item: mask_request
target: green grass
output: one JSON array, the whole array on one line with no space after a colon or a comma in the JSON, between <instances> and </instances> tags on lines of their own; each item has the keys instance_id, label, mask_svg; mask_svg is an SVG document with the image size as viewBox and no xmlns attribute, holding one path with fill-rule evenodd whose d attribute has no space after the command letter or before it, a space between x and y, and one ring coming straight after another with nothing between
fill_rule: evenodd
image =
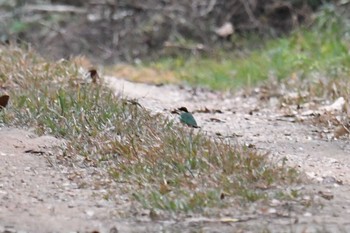
<instances>
[{"instance_id":1,"label":"green grass","mask_svg":"<svg viewBox=\"0 0 350 233\"><path fill-rule=\"evenodd\" d=\"M38 134L49 134L66 139L67 143L60 157L70 164L79 163L78 156L84 156L84 165L96 166L116 182L126 184L131 199L140 202L145 208L160 209L172 212L202 212L206 207L219 208L231 208L246 203L273 198L294 198L283 187L294 183L299 179L296 171L283 165L279 166L270 162L265 155L244 147L233 146L218 139L210 138L201 132L194 132L190 129L179 126L170 120L158 115L154 115L137 105L114 95L109 89L93 84L81 84L81 75L75 65L70 60L53 63L45 61L32 52L10 47L0 47L0 84L6 87L10 96L10 104L6 110L0 112L0 125L30 127L34 128ZM266 190L258 189L262 186L267 186ZM114 192L109 196L116 196Z\"/></svg>"},{"instance_id":2,"label":"green grass","mask_svg":"<svg viewBox=\"0 0 350 233\"><path fill-rule=\"evenodd\" d=\"M253 43L261 45L259 49L242 53L236 51L223 53L219 51L219 58L212 56L199 59L195 56L189 57L182 57L164 58L157 61L144 64L157 69L173 71L179 79L194 86L206 86L214 89L225 90L235 90L241 87L255 85L260 82L268 79L272 77L278 80L287 79L295 73L302 77L307 77L311 74L317 72L327 76L334 77L349 75L350 60L349 51L350 39L349 41L350 23L344 20L331 5L326 5L318 14L312 26L308 28L301 29L294 32L290 35L276 40L267 41L260 41L255 38ZM244 46L249 48L249 42Z\"/></svg>"}]
</instances>

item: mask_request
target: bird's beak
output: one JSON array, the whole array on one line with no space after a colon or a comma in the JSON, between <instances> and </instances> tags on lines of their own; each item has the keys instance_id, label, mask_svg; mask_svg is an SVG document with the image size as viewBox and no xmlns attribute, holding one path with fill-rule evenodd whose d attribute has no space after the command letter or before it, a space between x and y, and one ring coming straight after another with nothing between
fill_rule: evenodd
<instances>
[{"instance_id":1,"label":"bird's beak","mask_svg":"<svg viewBox=\"0 0 350 233\"><path fill-rule=\"evenodd\" d=\"M171 111L172 114L176 114L180 115L180 113L178 109L175 109Z\"/></svg>"}]
</instances>

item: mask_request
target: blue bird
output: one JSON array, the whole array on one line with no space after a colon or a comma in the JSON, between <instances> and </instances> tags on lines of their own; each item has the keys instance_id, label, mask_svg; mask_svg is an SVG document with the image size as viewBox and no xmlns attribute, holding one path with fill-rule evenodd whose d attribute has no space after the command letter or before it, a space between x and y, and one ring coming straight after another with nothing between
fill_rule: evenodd
<instances>
[{"instance_id":1,"label":"blue bird","mask_svg":"<svg viewBox=\"0 0 350 233\"><path fill-rule=\"evenodd\" d=\"M188 111L186 107L180 107L182 108L178 108L178 109L180 116L180 121L188 126L195 128L200 128L197 123L195 119L192 114Z\"/></svg>"}]
</instances>

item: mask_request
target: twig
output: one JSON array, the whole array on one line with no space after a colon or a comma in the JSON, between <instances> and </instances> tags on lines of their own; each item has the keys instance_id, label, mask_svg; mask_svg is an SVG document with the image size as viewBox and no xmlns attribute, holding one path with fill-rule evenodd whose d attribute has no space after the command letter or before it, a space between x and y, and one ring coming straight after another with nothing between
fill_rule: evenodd
<instances>
[{"instance_id":1,"label":"twig","mask_svg":"<svg viewBox=\"0 0 350 233\"><path fill-rule=\"evenodd\" d=\"M72 6L66 5L25 5L23 9L26 11L42 11L47 12L66 13L72 13L83 14L87 13L86 9Z\"/></svg>"},{"instance_id":2,"label":"twig","mask_svg":"<svg viewBox=\"0 0 350 233\"><path fill-rule=\"evenodd\" d=\"M197 44L193 46L188 45L174 44L176 43L166 42L164 44L165 49L166 48L172 48L188 50L194 51L192 50L202 51L206 51L208 50L207 47L206 47L202 44Z\"/></svg>"},{"instance_id":3,"label":"twig","mask_svg":"<svg viewBox=\"0 0 350 233\"><path fill-rule=\"evenodd\" d=\"M206 9L199 13L201 14L198 14L202 17L208 15L214 8L217 2L216 0L211 0L208 5Z\"/></svg>"},{"instance_id":4,"label":"twig","mask_svg":"<svg viewBox=\"0 0 350 233\"><path fill-rule=\"evenodd\" d=\"M253 13L250 7L248 2L244 0L240 0L240 1L243 5L248 16L251 21L252 22L257 26L261 25L260 24L258 20L255 19L257 18L255 18Z\"/></svg>"}]
</instances>

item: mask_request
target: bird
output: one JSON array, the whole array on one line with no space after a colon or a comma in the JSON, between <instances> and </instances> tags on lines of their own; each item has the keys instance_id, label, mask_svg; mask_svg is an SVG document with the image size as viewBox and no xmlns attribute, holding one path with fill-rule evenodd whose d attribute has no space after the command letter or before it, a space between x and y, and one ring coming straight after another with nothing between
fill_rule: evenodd
<instances>
[{"instance_id":1,"label":"bird","mask_svg":"<svg viewBox=\"0 0 350 233\"><path fill-rule=\"evenodd\" d=\"M195 128L200 128L197 123L195 119L192 114L188 111L186 107L181 107L177 109L180 115L180 122L187 125L187 126Z\"/></svg>"}]
</instances>

